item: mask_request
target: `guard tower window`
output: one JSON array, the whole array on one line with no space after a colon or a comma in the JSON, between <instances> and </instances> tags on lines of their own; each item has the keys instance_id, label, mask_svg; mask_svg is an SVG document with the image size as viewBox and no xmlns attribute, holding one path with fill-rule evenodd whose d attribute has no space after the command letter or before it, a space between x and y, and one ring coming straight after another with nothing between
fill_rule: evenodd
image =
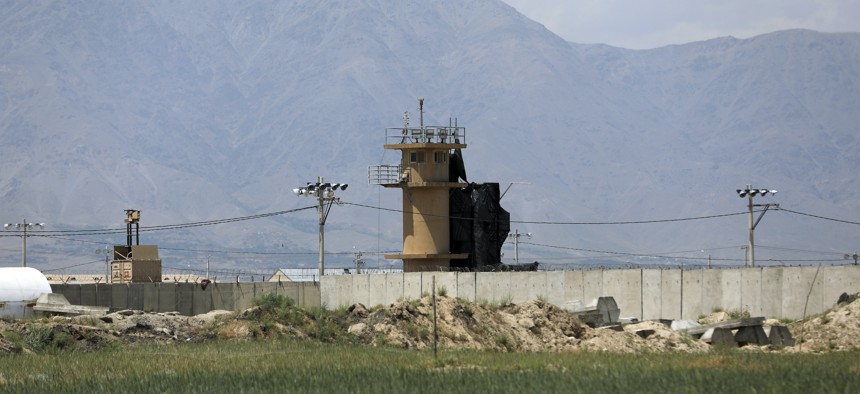
<instances>
[{"instance_id":1,"label":"guard tower window","mask_svg":"<svg viewBox=\"0 0 860 394\"><path fill-rule=\"evenodd\" d=\"M443 163L447 162L447 158L448 156L447 152L443 151L435 151L434 154L434 162L439 163Z\"/></svg>"},{"instance_id":2,"label":"guard tower window","mask_svg":"<svg viewBox=\"0 0 860 394\"><path fill-rule=\"evenodd\" d=\"M414 151L410 152L410 162L413 163L424 163L425 161L425 152L423 151Z\"/></svg>"}]
</instances>

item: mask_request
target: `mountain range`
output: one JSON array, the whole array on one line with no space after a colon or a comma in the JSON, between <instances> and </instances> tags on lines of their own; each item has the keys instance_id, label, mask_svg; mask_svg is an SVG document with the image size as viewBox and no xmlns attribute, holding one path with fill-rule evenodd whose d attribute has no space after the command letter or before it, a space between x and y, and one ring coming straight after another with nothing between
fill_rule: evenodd
<instances>
[{"instance_id":1,"label":"mountain range","mask_svg":"<svg viewBox=\"0 0 860 394\"><path fill-rule=\"evenodd\" d=\"M756 197L755 203L779 203L782 210L769 210L756 227L757 259L773 264L838 259L857 248L860 216L859 132L860 118L860 34L788 30L745 39L726 37L644 51L567 42L499 0L425 2L385 0L207 2L154 0L145 2L67 1L2 2L0 10L0 222L46 222L46 229L30 232L28 256L33 266L49 269L98 269L95 246L125 243L122 231L83 236L81 230L124 229L125 209L141 209L142 243L160 245L166 267L192 269L211 256L218 266L244 271L315 264L317 243L316 200L296 197L291 190L318 179L350 184L326 223L326 246L332 264L349 265L355 251L364 251L375 264L386 264L376 253L400 250L400 193L367 184L367 166L398 163L398 152L383 150L385 127L401 127L405 111L415 126L419 118L417 98L425 98L424 123L466 126L468 147L463 153L470 182L499 182L505 193L501 203L511 214L511 228L533 236L519 245L519 256L548 266L607 260L632 262L642 256L712 257L723 264L742 264L747 237L746 201L735 192L747 186L780 190L776 196ZM0 265L17 265L21 254L19 231L0 232ZM148 227L214 221L288 211L266 218L151 232ZM504 261L511 262L513 250L507 247Z\"/></svg>"}]
</instances>

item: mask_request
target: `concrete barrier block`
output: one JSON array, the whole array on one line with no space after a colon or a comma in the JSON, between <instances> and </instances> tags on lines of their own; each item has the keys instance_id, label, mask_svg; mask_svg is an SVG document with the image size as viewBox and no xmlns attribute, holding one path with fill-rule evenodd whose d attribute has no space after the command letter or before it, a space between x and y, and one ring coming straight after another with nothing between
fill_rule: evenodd
<instances>
[{"instance_id":1,"label":"concrete barrier block","mask_svg":"<svg viewBox=\"0 0 860 394\"><path fill-rule=\"evenodd\" d=\"M752 326L747 326L739 328L735 334L734 339L740 346L744 346L748 344L755 344L761 346L771 344L761 325L754 325Z\"/></svg>"},{"instance_id":2,"label":"concrete barrier block","mask_svg":"<svg viewBox=\"0 0 860 394\"><path fill-rule=\"evenodd\" d=\"M765 333L768 339L772 345L779 346L794 346L796 342L793 337L789 330L787 326L770 326L765 329Z\"/></svg>"},{"instance_id":3,"label":"concrete barrier block","mask_svg":"<svg viewBox=\"0 0 860 394\"><path fill-rule=\"evenodd\" d=\"M701 336L700 340L713 345L717 345L732 346L736 347L738 344L733 335L732 330L727 328L714 327L709 329Z\"/></svg>"}]
</instances>

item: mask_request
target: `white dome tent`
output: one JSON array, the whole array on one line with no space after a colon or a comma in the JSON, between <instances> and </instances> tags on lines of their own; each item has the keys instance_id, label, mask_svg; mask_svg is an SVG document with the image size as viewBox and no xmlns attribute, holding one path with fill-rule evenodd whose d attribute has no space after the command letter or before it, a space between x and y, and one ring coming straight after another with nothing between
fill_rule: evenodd
<instances>
[{"instance_id":1,"label":"white dome tent","mask_svg":"<svg viewBox=\"0 0 860 394\"><path fill-rule=\"evenodd\" d=\"M44 293L52 293L52 290L46 277L39 271L33 268L27 267L2 267L0 270L0 318L20 318L33 316L34 312L32 308L38 298Z\"/></svg>"}]
</instances>

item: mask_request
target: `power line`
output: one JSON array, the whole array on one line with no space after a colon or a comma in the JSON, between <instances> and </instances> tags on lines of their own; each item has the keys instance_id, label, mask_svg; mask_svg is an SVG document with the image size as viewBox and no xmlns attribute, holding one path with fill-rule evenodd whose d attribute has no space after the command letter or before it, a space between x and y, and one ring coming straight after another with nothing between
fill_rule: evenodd
<instances>
[{"instance_id":1,"label":"power line","mask_svg":"<svg viewBox=\"0 0 860 394\"><path fill-rule=\"evenodd\" d=\"M779 207L778 210L787 212L799 215L811 217L825 220L844 223L849 224L860 225L860 222L851 221L845 220L826 217L823 216L806 213L791 210L785 208Z\"/></svg>"},{"instance_id":2,"label":"power line","mask_svg":"<svg viewBox=\"0 0 860 394\"><path fill-rule=\"evenodd\" d=\"M634 221L589 222L566 222L510 220L510 223L527 224L560 225L614 225L637 224L647 224L698 220L718 218L748 214L748 212L733 213L701 216L671 219L646 220ZM342 204L351 205L360 207L400 213L415 213L417 212L397 209L377 207L361 204L346 202L342 202ZM456 220L475 220L475 218L467 217L460 217L422 213L423 216L445 217Z\"/></svg>"},{"instance_id":3,"label":"power line","mask_svg":"<svg viewBox=\"0 0 860 394\"><path fill-rule=\"evenodd\" d=\"M214 225L242 221L251 220L281 215L311 209L316 209L316 205L307 207L241 217L221 219L206 221L154 226L141 227L139 231L156 231L171 230ZM61 235L76 235L80 236L87 235L100 235L119 234L126 233L127 229L124 228L120 229L115 228L113 229L69 230L59 230L39 231L40 236ZM13 235L0 235L1 236L15 236Z\"/></svg>"}]
</instances>

